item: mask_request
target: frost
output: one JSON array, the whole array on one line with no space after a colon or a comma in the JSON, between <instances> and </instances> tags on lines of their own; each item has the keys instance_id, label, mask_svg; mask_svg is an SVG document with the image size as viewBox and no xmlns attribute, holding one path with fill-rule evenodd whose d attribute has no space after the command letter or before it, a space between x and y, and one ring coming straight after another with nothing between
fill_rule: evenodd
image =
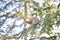
<instances>
[{"instance_id":1,"label":"frost","mask_svg":"<svg viewBox=\"0 0 60 40\"><path fill-rule=\"evenodd\" d=\"M18 26L22 24L23 24L24 20L22 19L18 20L16 20L15 25Z\"/></svg>"},{"instance_id":2,"label":"frost","mask_svg":"<svg viewBox=\"0 0 60 40\"><path fill-rule=\"evenodd\" d=\"M2 26L1 25L1 30L2 30L6 33L7 33L9 29L13 24L15 22L16 18L11 19L13 18L9 18L9 20L8 18Z\"/></svg>"},{"instance_id":3,"label":"frost","mask_svg":"<svg viewBox=\"0 0 60 40\"><path fill-rule=\"evenodd\" d=\"M17 27L16 27L8 33L8 35L12 35L19 34L22 30L23 32L23 28Z\"/></svg>"}]
</instances>

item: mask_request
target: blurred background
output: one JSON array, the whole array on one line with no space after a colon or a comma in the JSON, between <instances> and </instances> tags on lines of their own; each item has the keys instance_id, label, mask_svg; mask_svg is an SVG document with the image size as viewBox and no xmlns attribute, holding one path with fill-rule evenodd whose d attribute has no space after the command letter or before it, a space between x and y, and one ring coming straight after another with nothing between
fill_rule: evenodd
<instances>
[{"instance_id":1,"label":"blurred background","mask_svg":"<svg viewBox=\"0 0 60 40\"><path fill-rule=\"evenodd\" d=\"M60 40L60 0L0 0L0 40Z\"/></svg>"}]
</instances>

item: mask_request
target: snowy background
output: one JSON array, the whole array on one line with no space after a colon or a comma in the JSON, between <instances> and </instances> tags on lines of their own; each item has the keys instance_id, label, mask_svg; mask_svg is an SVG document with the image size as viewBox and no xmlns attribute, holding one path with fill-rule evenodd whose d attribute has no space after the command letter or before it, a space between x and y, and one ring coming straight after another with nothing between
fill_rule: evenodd
<instances>
[{"instance_id":1,"label":"snowy background","mask_svg":"<svg viewBox=\"0 0 60 40\"><path fill-rule=\"evenodd\" d=\"M12 1L13 0L2 0L4 1L0 1L0 36L3 35L8 34L10 36L15 34L19 34L22 30L23 32L24 26L23 22L24 24L24 19L20 18L19 20L19 17L11 17L17 12L15 11L19 11L19 5L23 6L21 5L23 5L22 1L21 3ZM44 3L44 0L33 0L39 3L40 7L42 7L42 3ZM51 0L51 5L54 4L54 5L58 5L59 4L59 0L58 2L52 2ZM14 23L16 27L14 28L10 31L9 31L12 25L14 25ZM58 31L56 30L59 28L55 27L57 28L53 27L56 29L52 31L57 32L60 31L60 26ZM23 8L25 7L21 7L20 10L22 12L23 12ZM46 33L44 36L47 35ZM27 26L29 26L28 24ZM7 6L6 7L6 5L7 5Z\"/></svg>"}]
</instances>

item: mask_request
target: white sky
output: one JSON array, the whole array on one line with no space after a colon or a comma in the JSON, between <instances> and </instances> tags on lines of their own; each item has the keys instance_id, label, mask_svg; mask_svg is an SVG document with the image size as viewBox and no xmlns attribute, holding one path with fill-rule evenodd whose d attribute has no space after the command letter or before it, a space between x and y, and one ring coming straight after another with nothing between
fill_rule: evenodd
<instances>
[{"instance_id":1,"label":"white sky","mask_svg":"<svg viewBox=\"0 0 60 40\"><path fill-rule=\"evenodd\" d=\"M42 7L42 2L43 4L44 0L33 0L39 3L40 7Z\"/></svg>"}]
</instances>

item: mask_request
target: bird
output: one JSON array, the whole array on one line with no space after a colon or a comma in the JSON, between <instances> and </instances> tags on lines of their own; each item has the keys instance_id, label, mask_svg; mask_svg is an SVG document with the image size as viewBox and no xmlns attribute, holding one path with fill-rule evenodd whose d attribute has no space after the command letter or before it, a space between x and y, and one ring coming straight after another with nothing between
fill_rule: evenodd
<instances>
[{"instance_id":1,"label":"bird","mask_svg":"<svg viewBox=\"0 0 60 40\"><path fill-rule=\"evenodd\" d=\"M31 17L33 18L29 18L28 22L27 20L26 23L31 24L37 24L39 21L40 20L36 17Z\"/></svg>"}]
</instances>

